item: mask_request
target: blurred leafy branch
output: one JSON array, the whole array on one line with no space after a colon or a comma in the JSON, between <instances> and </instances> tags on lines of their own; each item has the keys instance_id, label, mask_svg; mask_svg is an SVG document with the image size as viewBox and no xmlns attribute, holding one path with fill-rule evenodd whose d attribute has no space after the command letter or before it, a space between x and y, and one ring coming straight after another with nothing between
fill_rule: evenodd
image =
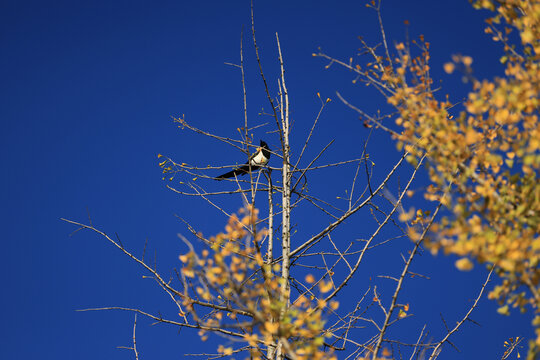
<instances>
[{"instance_id":1,"label":"blurred leafy branch","mask_svg":"<svg viewBox=\"0 0 540 360\"><path fill-rule=\"evenodd\" d=\"M448 96L442 100L437 97L442 89L434 89L430 69L430 45L422 36L411 44L397 43L395 47L396 56L391 56L385 43L385 54L362 41L364 53L372 56L371 62L360 64L340 61L320 52L314 55L346 67L356 73L355 81L374 86L395 110L394 115L375 117L368 115L343 99L345 103L358 112L367 124L387 131L397 142L398 149L409 151L408 161L415 165L420 157L426 156L431 184L424 193L425 199L443 202L451 215L444 216L431 227L431 235L424 244L434 253L442 250L446 253L461 256L455 265L462 270L470 270L473 265L470 259L494 265L503 282L490 292L489 297L500 302L499 314L509 314L511 308L518 308L524 311L528 305L538 315L540 302L540 186L538 180L540 165L540 129L538 121L540 98L540 2L532 0L472 0L474 8L491 10L494 14L486 20L485 32L492 35L493 41L501 43L504 51L500 61L504 69L504 76L488 80L479 80L473 77L471 56L454 55L451 62L444 64L444 69L448 74L459 70L472 88L464 104L452 104ZM537 334L536 340L530 342L529 359L540 353L540 314L533 321ZM443 198L442 193L450 184L452 191ZM388 118L393 118L397 128L388 123ZM416 239L418 234L412 231L411 238ZM371 1L370 7L376 8L376 3Z\"/></svg>"}]
</instances>

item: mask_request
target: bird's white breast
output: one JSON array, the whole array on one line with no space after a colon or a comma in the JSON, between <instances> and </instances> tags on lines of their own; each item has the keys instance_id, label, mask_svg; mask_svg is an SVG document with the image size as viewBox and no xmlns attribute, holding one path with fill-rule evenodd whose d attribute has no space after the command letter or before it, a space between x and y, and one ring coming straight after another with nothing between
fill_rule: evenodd
<instances>
[{"instance_id":1,"label":"bird's white breast","mask_svg":"<svg viewBox=\"0 0 540 360\"><path fill-rule=\"evenodd\" d=\"M258 165L258 166L267 164L269 159L264 156L263 152L259 150L257 154L251 159L251 165Z\"/></svg>"}]
</instances>

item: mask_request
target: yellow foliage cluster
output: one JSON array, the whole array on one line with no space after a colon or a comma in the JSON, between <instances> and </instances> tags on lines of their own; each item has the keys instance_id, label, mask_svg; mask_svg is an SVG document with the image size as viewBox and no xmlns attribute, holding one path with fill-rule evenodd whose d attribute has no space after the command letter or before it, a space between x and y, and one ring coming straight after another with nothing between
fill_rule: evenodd
<instances>
[{"instance_id":1,"label":"yellow foliage cluster","mask_svg":"<svg viewBox=\"0 0 540 360\"><path fill-rule=\"evenodd\" d=\"M165 160L161 160L164 157L161 153L156 156L162 161L160 161L158 165L162 168L162 171L163 175L162 180L164 180L169 179L167 180L171 181L174 179L173 163L170 159L166 158Z\"/></svg>"},{"instance_id":2,"label":"yellow foliage cluster","mask_svg":"<svg viewBox=\"0 0 540 360\"><path fill-rule=\"evenodd\" d=\"M505 72L505 77L482 81L471 79L473 87L462 111L457 111L448 100L441 101L435 97L429 71L429 44L422 40L418 45L422 50L419 56L413 58L401 43L396 46L399 56L379 73L371 72L372 81L388 90L388 102L400 113L395 123L403 129L396 136L399 148L411 153L409 160L414 163L420 156L427 155L429 162L429 175L432 182L425 195L428 200L441 201L453 213L431 227L436 236L426 243L434 253L439 250L461 256L455 265L464 271L472 268L471 257L479 262L494 264L503 282L490 293L490 298L498 300L502 306L499 312L508 313L509 307L524 309L529 306L538 313L540 308L540 187L538 180L540 168L540 130L539 123L540 85L540 2L536 0L479 0L473 2L474 7L495 10L495 15L487 21L486 31L504 46L505 54L501 59ZM459 67L470 77L473 58L466 56L454 57L454 63L445 64L444 69L449 74ZM531 352L540 350L540 314L534 321L537 331L537 340L531 344ZM520 36L520 44L511 44L509 34L516 29Z\"/></svg>"},{"instance_id":3,"label":"yellow foliage cluster","mask_svg":"<svg viewBox=\"0 0 540 360\"><path fill-rule=\"evenodd\" d=\"M253 359L261 359L266 349L276 345L279 339L287 345L282 347L288 354L292 352L297 359L334 359L333 353L321 351L325 336L332 336L324 333L324 311L337 308L337 302L326 303L302 296L296 299L291 306L283 295L284 281L279 274L281 267L279 263L273 265L264 260L259 246L268 234L265 229L257 230L258 210L249 206L230 216L224 232L210 238L211 248L203 251L199 257L193 250L179 257L184 264L182 271L183 277L192 283L196 296L191 295L186 291L184 295L184 306L201 326L200 336L205 339L208 333L217 329L238 328L240 323L244 332L243 339L251 348L250 352ZM200 317L196 309L202 302L214 310ZM217 350L224 355L230 355L233 351L231 347L222 346Z\"/></svg>"}]
</instances>

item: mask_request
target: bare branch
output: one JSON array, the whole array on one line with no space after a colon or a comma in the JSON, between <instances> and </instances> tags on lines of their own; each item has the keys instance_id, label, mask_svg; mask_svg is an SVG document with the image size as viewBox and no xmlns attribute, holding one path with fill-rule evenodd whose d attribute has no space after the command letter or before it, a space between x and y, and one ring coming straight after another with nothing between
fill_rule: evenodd
<instances>
[{"instance_id":1,"label":"bare branch","mask_svg":"<svg viewBox=\"0 0 540 360\"><path fill-rule=\"evenodd\" d=\"M478 303L481 298L486 286L489 282L495 266L492 267L487 276L485 281L482 286L480 291L473 304L469 309L465 315L456 325L452 330L448 332L444 338L440 341L438 343L434 349L429 359L430 360L437 358L441 350L442 345L447 342L451 335L458 331L465 321L470 319L471 314L477 306Z\"/></svg>"}]
</instances>

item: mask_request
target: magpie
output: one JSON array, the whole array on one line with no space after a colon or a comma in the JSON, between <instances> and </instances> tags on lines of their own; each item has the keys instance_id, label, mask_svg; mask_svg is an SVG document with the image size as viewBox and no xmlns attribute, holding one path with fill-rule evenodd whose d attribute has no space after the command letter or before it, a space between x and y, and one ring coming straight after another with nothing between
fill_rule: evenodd
<instances>
[{"instance_id":1,"label":"magpie","mask_svg":"<svg viewBox=\"0 0 540 360\"><path fill-rule=\"evenodd\" d=\"M250 170L253 171L257 170L268 163L271 153L269 148L266 142L260 140L260 145L255 153L251 155L247 163L231 171L221 175L216 178L218 180L234 177L239 175L243 175L247 174Z\"/></svg>"}]
</instances>

